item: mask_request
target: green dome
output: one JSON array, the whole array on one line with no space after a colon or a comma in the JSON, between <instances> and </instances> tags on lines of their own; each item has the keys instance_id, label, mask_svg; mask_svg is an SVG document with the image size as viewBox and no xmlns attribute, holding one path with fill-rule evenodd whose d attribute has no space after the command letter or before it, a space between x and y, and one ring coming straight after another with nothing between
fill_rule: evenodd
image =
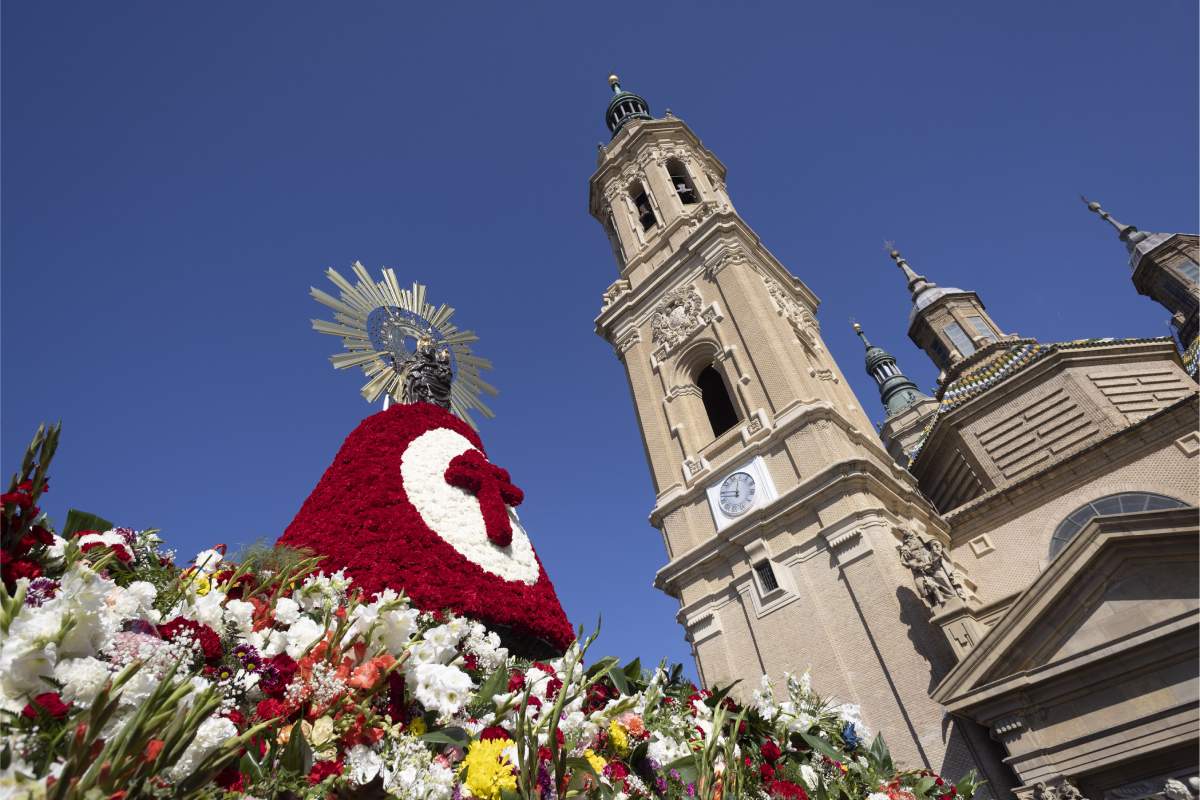
<instances>
[{"instance_id":1,"label":"green dome","mask_svg":"<svg viewBox=\"0 0 1200 800\"><path fill-rule=\"evenodd\" d=\"M606 124L613 136L631 119L652 119L648 104L645 99L634 93L622 90L617 75L610 75L609 81L614 93L606 111L605 118Z\"/></svg>"}]
</instances>

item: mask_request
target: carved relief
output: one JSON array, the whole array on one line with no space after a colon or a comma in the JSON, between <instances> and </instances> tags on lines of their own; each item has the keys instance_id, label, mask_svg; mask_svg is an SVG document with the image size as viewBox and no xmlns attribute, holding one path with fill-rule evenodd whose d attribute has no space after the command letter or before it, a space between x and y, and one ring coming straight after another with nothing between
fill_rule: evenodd
<instances>
[{"instance_id":1,"label":"carved relief","mask_svg":"<svg viewBox=\"0 0 1200 800\"><path fill-rule=\"evenodd\" d=\"M706 201L698 206L687 218L687 224L690 230L694 230L699 227L702 222L716 212L717 208L717 203L710 201ZM741 261L746 260L743 254Z\"/></svg>"},{"instance_id":2,"label":"carved relief","mask_svg":"<svg viewBox=\"0 0 1200 800\"><path fill-rule=\"evenodd\" d=\"M764 281L780 315L786 317L803 344L813 351L819 353L822 349L819 337L820 326L814 315L810 311L797 301L781 286L774 280L767 276L763 276Z\"/></svg>"},{"instance_id":3,"label":"carved relief","mask_svg":"<svg viewBox=\"0 0 1200 800\"><path fill-rule=\"evenodd\" d=\"M701 313L702 300L693 287L680 287L666 294L656 307L651 319L653 344L661 345L664 354L669 352L689 335L703 324Z\"/></svg>"},{"instance_id":4,"label":"carved relief","mask_svg":"<svg viewBox=\"0 0 1200 800\"><path fill-rule=\"evenodd\" d=\"M623 359L628 351L634 346L642 341L639 330L634 329L619 338L615 344L616 349L618 354L618 358Z\"/></svg>"},{"instance_id":5,"label":"carved relief","mask_svg":"<svg viewBox=\"0 0 1200 800\"><path fill-rule=\"evenodd\" d=\"M611 285L604 292L602 296L602 304L601 313L605 311L622 296L628 293L631 289L631 283L626 279L619 279Z\"/></svg>"},{"instance_id":6,"label":"carved relief","mask_svg":"<svg viewBox=\"0 0 1200 800\"><path fill-rule=\"evenodd\" d=\"M809 371L810 376L822 380L831 381L835 383L839 383L839 379L836 377L831 369L825 368L820 369L814 368L810 368Z\"/></svg>"},{"instance_id":7,"label":"carved relief","mask_svg":"<svg viewBox=\"0 0 1200 800\"><path fill-rule=\"evenodd\" d=\"M705 262L705 274L711 279L715 279L718 274L729 265L744 264L748 262L748 258L744 252L736 247L727 247ZM717 204L706 203L694 213L689 223L693 228L699 225L701 219L714 213ZM705 212L706 207L709 211Z\"/></svg>"}]
</instances>

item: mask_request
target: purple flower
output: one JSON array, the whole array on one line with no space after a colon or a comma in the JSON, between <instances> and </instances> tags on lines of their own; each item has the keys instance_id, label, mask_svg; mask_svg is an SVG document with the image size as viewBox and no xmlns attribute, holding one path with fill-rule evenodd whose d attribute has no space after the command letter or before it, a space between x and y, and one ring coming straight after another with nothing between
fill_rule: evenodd
<instances>
[{"instance_id":1,"label":"purple flower","mask_svg":"<svg viewBox=\"0 0 1200 800\"><path fill-rule=\"evenodd\" d=\"M263 668L263 659L257 650L253 646L243 643L236 646L233 650L233 654L241 664L244 669L250 672L256 672Z\"/></svg>"},{"instance_id":2,"label":"purple flower","mask_svg":"<svg viewBox=\"0 0 1200 800\"><path fill-rule=\"evenodd\" d=\"M136 533L133 529L122 527L113 528L113 532L119 534L128 544L133 545L136 541Z\"/></svg>"},{"instance_id":3,"label":"purple flower","mask_svg":"<svg viewBox=\"0 0 1200 800\"><path fill-rule=\"evenodd\" d=\"M43 577L37 577L30 582L26 591L25 604L32 607L39 607L45 602L51 599L56 595L59 585L58 581Z\"/></svg>"},{"instance_id":4,"label":"purple flower","mask_svg":"<svg viewBox=\"0 0 1200 800\"><path fill-rule=\"evenodd\" d=\"M686 788L686 792L688 797L695 797L695 786L693 783L689 783Z\"/></svg>"}]
</instances>

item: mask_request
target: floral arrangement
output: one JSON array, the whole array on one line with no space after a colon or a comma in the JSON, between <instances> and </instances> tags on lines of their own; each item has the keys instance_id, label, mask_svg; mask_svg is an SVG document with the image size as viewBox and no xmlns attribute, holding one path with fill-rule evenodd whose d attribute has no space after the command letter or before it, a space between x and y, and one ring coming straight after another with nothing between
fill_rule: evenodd
<instances>
[{"instance_id":1,"label":"floral arrangement","mask_svg":"<svg viewBox=\"0 0 1200 800\"><path fill-rule=\"evenodd\" d=\"M0 712L5 728L0 745L0 793L21 798L402 798L416 800L594 798L799 798L803 800L970 800L976 787L972 776L952 784L936 774L899 770L879 735L872 742L855 708L823 701L812 692L807 676L787 676L778 692L765 677L747 705L735 704L726 689L701 691L681 678L681 670L586 659L595 636L575 638L560 658L542 661L511 655L494 630L450 611L419 611L407 597L387 587L368 594L342 571L324 572L319 557L285 547L253 548L234 559L220 545L179 566L156 533L117 527L82 528L102 520L73 512L59 534L37 507L59 433L41 429L2 503L3 587L0 591Z\"/></svg>"},{"instance_id":2,"label":"floral arrangement","mask_svg":"<svg viewBox=\"0 0 1200 800\"><path fill-rule=\"evenodd\" d=\"M279 542L292 548L307 548L326 557L322 565L328 571L343 569L366 594L402 587L412 604L425 611L449 610L482 621L502 636L510 650L523 655L545 657L562 654L575 636L550 581L513 509L525 497L505 470L489 462L478 434L464 421L428 402L396 405L365 419L349 436Z\"/></svg>"}]
</instances>

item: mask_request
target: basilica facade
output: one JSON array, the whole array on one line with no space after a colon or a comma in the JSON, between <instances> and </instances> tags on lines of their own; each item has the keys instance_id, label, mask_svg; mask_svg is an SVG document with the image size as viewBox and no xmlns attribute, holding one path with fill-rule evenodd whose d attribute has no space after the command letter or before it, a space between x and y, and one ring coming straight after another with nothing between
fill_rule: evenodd
<instances>
[{"instance_id":1,"label":"basilica facade","mask_svg":"<svg viewBox=\"0 0 1200 800\"><path fill-rule=\"evenodd\" d=\"M678 615L704 683L754 688L761 678L810 668L819 693L861 706L868 725L886 734L899 762L951 774L977 769L993 797L1101 798L1197 797L1198 539L1197 241L1195 234L1144 233L1088 202L1124 246L1135 289L1167 308L1176 336L1047 343L1003 331L974 291L938 285L891 252L911 301L908 335L940 369L936 392L925 395L861 328L866 370L877 382L885 420L878 430L826 347L814 293L770 252L736 210L726 186L726 166L673 114L654 117L645 98L622 89L615 76L605 120L613 138L601 148L589 188L589 209L609 238L618 269L594 325L624 364L656 496L649 520L662 534L667 558L654 583L680 602Z\"/></svg>"}]
</instances>

